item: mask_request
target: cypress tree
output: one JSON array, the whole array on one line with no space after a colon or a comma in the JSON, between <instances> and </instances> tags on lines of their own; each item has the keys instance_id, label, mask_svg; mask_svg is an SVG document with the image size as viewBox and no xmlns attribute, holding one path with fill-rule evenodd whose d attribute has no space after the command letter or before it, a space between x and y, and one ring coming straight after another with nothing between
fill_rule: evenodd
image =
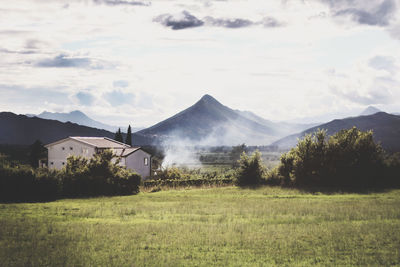
<instances>
[{"instance_id":1,"label":"cypress tree","mask_svg":"<svg viewBox=\"0 0 400 267\"><path fill-rule=\"evenodd\" d=\"M29 159L31 166L35 168L39 167L39 160L44 159L46 159L47 155L47 150L41 142L40 140L36 140L30 147Z\"/></svg>"},{"instance_id":2,"label":"cypress tree","mask_svg":"<svg viewBox=\"0 0 400 267\"><path fill-rule=\"evenodd\" d=\"M120 128L119 128L115 135L114 140L119 142L123 142L123 138Z\"/></svg>"},{"instance_id":3,"label":"cypress tree","mask_svg":"<svg viewBox=\"0 0 400 267\"><path fill-rule=\"evenodd\" d=\"M128 127L127 134L125 142L126 144L132 146L132 137L131 126L129 125Z\"/></svg>"}]
</instances>

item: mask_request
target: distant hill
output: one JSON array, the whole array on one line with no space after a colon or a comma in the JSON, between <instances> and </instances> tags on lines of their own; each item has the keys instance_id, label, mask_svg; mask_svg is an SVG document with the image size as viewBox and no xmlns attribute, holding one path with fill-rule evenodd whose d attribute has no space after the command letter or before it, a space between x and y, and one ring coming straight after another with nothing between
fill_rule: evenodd
<instances>
[{"instance_id":1,"label":"distant hill","mask_svg":"<svg viewBox=\"0 0 400 267\"><path fill-rule=\"evenodd\" d=\"M68 113L57 113L49 112L45 111L37 115L31 114L27 114L28 118L29 117L37 116L36 117L44 119L57 120L61 122L68 122L77 123L77 124L95 128L109 130L107 131L116 132L119 127L105 124L101 122L94 120L79 110L76 110ZM136 128L132 127L132 132L137 131L143 128ZM120 127L123 132L126 132L127 126L123 127Z\"/></svg>"},{"instance_id":2,"label":"distant hill","mask_svg":"<svg viewBox=\"0 0 400 267\"><path fill-rule=\"evenodd\" d=\"M187 141L187 145L194 144L221 145L235 145L240 143L253 144L267 144L274 140L278 134L274 128L251 119L228 107L223 105L210 95L204 95L199 101L192 106L173 116L153 126L138 132L140 134L156 138L162 142L173 142L177 143Z\"/></svg>"},{"instance_id":3,"label":"distant hill","mask_svg":"<svg viewBox=\"0 0 400 267\"><path fill-rule=\"evenodd\" d=\"M237 113L247 118L274 129L275 132L280 136L286 136L290 134L299 132L305 130L314 126L318 125L320 123L302 123L280 122L274 122L263 118L249 111L245 111L235 110Z\"/></svg>"},{"instance_id":4,"label":"distant hill","mask_svg":"<svg viewBox=\"0 0 400 267\"><path fill-rule=\"evenodd\" d=\"M362 116L372 115L376 113L380 112L382 111L372 106L369 106L359 115Z\"/></svg>"},{"instance_id":5,"label":"distant hill","mask_svg":"<svg viewBox=\"0 0 400 267\"><path fill-rule=\"evenodd\" d=\"M51 120L34 117L30 117L23 115L19 115L9 112L0 112L0 144L25 145L29 145L38 140L46 144L70 136L82 136L105 137L114 138L114 132L112 132L95 128L84 126L69 122L62 122L55 120ZM151 141L142 136L134 134L133 139L134 144L140 144L150 143Z\"/></svg>"},{"instance_id":6,"label":"distant hill","mask_svg":"<svg viewBox=\"0 0 400 267\"><path fill-rule=\"evenodd\" d=\"M294 147L297 143L298 138L303 138L306 134L315 132L318 129L326 129L328 134L331 135L343 129L348 129L354 126L364 131L369 130L373 130L375 140L380 142L385 149L389 151L400 151L400 116L390 114L383 112L379 112L372 115L360 116L334 120L330 122L313 127L300 133L291 135L274 142L272 145L276 145L282 148L289 148Z\"/></svg>"}]
</instances>

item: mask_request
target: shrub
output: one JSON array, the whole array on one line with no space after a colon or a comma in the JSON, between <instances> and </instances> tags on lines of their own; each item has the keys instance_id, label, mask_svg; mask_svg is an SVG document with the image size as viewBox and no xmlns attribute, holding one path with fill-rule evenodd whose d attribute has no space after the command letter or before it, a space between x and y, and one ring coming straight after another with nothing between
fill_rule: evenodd
<instances>
[{"instance_id":1,"label":"shrub","mask_svg":"<svg viewBox=\"0 0 400 267\"><path fill-rule=\"evenodd\" d=\"M41 168L34 170L29 166L12 163L2 162L0 165L0 201L38 201L51 200L56 199L60 191L60 182L54 174L56 174L46 169Z\"/></svg>"},{"instance_id":2,"label":"shrub","mask_svg":"<svg viewBox=\"0 0 400 267\"><path fill-rule=\"evenodd\" d=\"M384 162L385 166L385 172L386 184L390 184L394 186L400 186L400 152L398 152L391 155L387 155Z\"/></svg>"},{"instance_id":3,"label":"shrub","mask_svg":"<svg viewBox=\"0 0 400 267\"><path fill-rule=\"evenodd\" d=\"M138 193L141 179L140 175L130 171L119 165L117 160L113 163L114 154L110 150L106 150L97 154L96 154L88 161L87 159L80 157L68 157L66 168L62 170L61 174L63 182L63 196L85 196L108 195L122 195Z\"/></svg>"},{"instance_id":4,"label":"shrub","mask_svg":"<svg viewBox=\"0 0 400 267\"><path fill-rule=\"evenodd\" d=\"M209 179L207 178L198 178L176 179L154 180L147 180L143 181L143 186L148 188L151 187L159 187L163 186L170 187L178 187L201 186L217 186L230 185L234 183L234 179L232 178L220 177L218 178Z\"/></svg>"},{"instance_id":5,"label":"shrub","mask_svg":"<svg viewBox=\"0 0 400 267\"><path fill-rule=\"evenodd\" d=\"M89 196L108 195L124 195L138 193L141 180L141 176L118 165L118 162L112 163L113 155L111 151L106 151L102 153L97 154L90 160L79 157L72 157L68 158L66 167L60 171L41 168L35 169L25 165L19 165L0 158L0 201L37 201L52 200L61 197Z\"/></svg>"},{"instance_id":6,"label":"shrub","mask_svg":"<svg viewBox=\"0 0 400 267\"><path fill-rule=\"evenodd\" d=\"M186 167L171 167L165 169L160 172L150 180L143 181L143 186L147 188L152 187L166 186L167 187L176 187L199 186L216 186L232 184L234 183L234 170L226 171L215 171L201 172L201 169L190 169Z\"/></svg>"},{"instance_id":7,"label":"shrub","mask_svg":"<svg viewBox=\"0 0 400 267\"><path fill-rule=\"evenodd\" d=\"M279 186L283 184L283 178L280 174L278 168L274 168L274 169L267 171L266 179L265 183L268 185L275 186Z\"/></svg>"},{"instance_id":8,"label":"shrub","mask_svg":"<svg viewBox=\"0 0 400 267\"><path fill-rule=\"evenodd\" d=\"M372 131L363 132L354 127L347 130L343 130L328 138L326 132L322 130L318 130L315 134L306 136L298 142L297 146L281 156L281 162L278 168L278 172L282 179L282 183L286 185L305 186L353 187L372 187L382 185L384 172L383 172L384 152L380 145L374 142Z\"/></svg>"},{"instance_id":9,"label":"shrub","mask_svg":"<svg viewBox=\"0 0 400 267\"><path fill-rule=\"evenodd\" d=\"M164 169L163 169L157 173L156 179L166 180L173 179L188 179L190 175L188 174L188 170L180 169L176 167L168 167Z\"/></svg>"},{"instance_id":10,"label":"shrub","mask_svg":"<svg viewBox=\"0 0 400 267\"><path fill-rule=\"evenodd\" d=\"M259 185L265 181L264 178L266 171L261 159L261 154L257 149L250 157L243 153L242 154L239 161L239 167L236 174L236 184L240 186L254 186Z\"/></svg>"}]
</instances>

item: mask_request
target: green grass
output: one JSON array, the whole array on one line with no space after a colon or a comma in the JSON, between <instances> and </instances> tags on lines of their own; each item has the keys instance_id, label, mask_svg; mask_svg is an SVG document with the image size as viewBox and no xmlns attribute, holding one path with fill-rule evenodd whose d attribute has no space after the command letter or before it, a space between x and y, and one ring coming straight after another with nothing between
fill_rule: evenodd
<instances>
[{"instance_id":1,"label":"green grass","mask_svg":"<svg viewBox=\"0 0 400 267\"><path fill-rule=\"evenodd\" d=\"M155 193L141 193L135 196L61 200L47 203L0 204L0 266L208 266L212 265L223 266L308 266L312 265L329 266L383 266L400 265L400 191L396 190L384 193L360 194L335 194L331 195L303 193L297 190L293 190L267 187L254 190L227 187L221 188L163 191Z\"/></svg>"}]
</instances>

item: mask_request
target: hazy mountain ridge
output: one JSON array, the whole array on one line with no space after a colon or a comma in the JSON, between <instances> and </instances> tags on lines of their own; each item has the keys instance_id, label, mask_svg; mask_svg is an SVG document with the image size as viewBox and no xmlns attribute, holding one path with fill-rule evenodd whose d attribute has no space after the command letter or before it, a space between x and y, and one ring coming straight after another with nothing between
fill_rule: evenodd
<instances>
[{"instance_id":1,"label":"hazy mountain ridge","mask_svg":"<svg viewBox=\"0 0 400 267\"><path fill-rule=\"evenodd\" d=\"M245 111L235 110L235 112L247 118L257 122L263 125L269 126L269 127L273 128L275 132L282 136L285 136L292 133L296 133L301 131L315 126L321 123L300 123L278 122L274 122L263 118L257 115L250 111Z\"/></svg>"},{"instance_id":2,"label":"hazy mountain ridge","mask_svg":"<svg viewBox=\"0 0 400 267\"><path fill-rule=\"evenodd\" d=\"M26 116L31 117L35 116L39 118L45 119L56 120L62 122L70 122L85 126L101 129L105 129L106 131L116 132L120 127L123 132L126 132L127 126L122 127L109 125L95 120L91 118L79 110L75 110L68 113L51 112L45 111L37 115L31 114L26 114ZM139 128L132 127L133 132L143 129Z\"/></svg>"},{"instance_id":3,"label":"hazy mountain ridge","mask_svg":"<svg viewBox=\"0 0 400 267\"><path fill-rule=\"evenodd\" d=\"M400 116L394 115L383 112L379 112L374 114L333 120L327 123L316 126L299 133L285 137L271 144L287 149L296 146L298 138L303 138L306 134L313 133L319 129L326 129L328 135L332 135L343 129L348 129L354 126L364 131L373 130L375 141L381 142L383 148L392 151L400 151Z\"/></svg>"},{"instance_id":4,"label":"hazy mountain ridge","mask_svg":"<svg viewBox=\"0 0 400 267\"><path fill-rule=\"evenodd\" d=\"M139 131L133 134L133 144L138 145L205 145L209 146L230 145L236 145L242 143L249 145L276 145L282 148L289 148L297 144L297 139L320 128L327 129L330 135L342 129L346 129L356 126L362 130L374 130L374 135L377 141L381 141L384 147L400 151L400 116L379 112L372 115L366 115L333 120L327 123L317 125L313 124L278 122L267 120L249 111L234 110L222 104L210 95L205 95L198 102L173 116L150 127ZM80 118L82 123L90 123L94 121L78 110L70 113L55 113L45 112L39 115L50 119L45 119L37 117L29 117L8 112L0 113L0 144L31 144L37 139L47 143L69 136L105 136L113 138L115 131L108 131L69 122L60 122L59 120L68 120L75 116ZM368 107L363 113L374 112L375 108ZM101 122L97 127L105 126ZM56 114L58 121L54 119Z\"/></svg>"},{"instance_id":5,"label":"hazy mountain ridge","mask_svg":"<svg viewBox=\"0 0 400 267\"><path fill-rule=\"evenodd\" d=\"M8 144L29 145L38 140L46 144L71 136L81 136L104 137L114 138L114 133L109 131L85 126L80 125L75 123L44 119L36 117L30 117L23 115L19 115L9 112L0 112L0 144ZM133 137L133 143L136 144L150 143L151 141L140 135L134 134Z\"/></svg>"}]
</instances>

